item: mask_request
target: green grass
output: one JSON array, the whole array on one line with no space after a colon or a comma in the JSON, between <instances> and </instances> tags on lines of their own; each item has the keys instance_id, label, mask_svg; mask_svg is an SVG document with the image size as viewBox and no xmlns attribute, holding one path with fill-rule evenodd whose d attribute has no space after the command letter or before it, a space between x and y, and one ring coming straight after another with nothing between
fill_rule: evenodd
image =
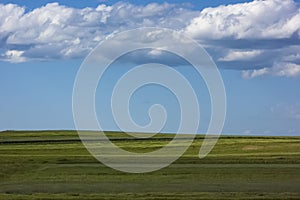
<instances>
[{"instance_id":1,"label":"green grass","mask_svg":"<svg viewBox=\"0 0 300 200\"><path fill-rule=\"evenodd\" d=\"M183 156L167 168L154 172L142 174L129 174L113 170L103 165L90 155L81 142L76 132L72 131L8 131L0 133L0 199L144 199L300 199L300 137L221 137L211 153L204 160L197 157L203 138L202 136L197 137L193 143ZM171 140L174 135L168 134L159 134L154 139L142 140L134 140L124 133L106 132L115 144L127 150L135 152L148 152L160 148Z\"/></svg>"}]
</instances>

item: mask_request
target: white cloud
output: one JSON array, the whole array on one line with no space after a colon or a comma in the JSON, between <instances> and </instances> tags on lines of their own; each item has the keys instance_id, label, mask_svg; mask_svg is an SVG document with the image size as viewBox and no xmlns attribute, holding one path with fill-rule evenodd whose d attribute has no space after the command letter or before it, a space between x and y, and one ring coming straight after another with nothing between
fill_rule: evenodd
<instances>
[{"instance_id":1,"label":"white cloud","mask_svg":"<svg viewBox=\"0 0 300 200\"><path fill-rule=\"evenodd\" d=\"M264 75L269 74L269 69L267 68L263 68L261 69L247 70L243 70L242 73L242 77L246 79L249 79L254 78L259 76L263 76Z\"/></svg>"},{"instance_id":2,"label":"white cloud","mask_svg":"<svg viewBox=\"0 0 300 200\"><path fill-rule=\"evenodd\" d=\"M199 11L181 5L152 3L147 5L137 5L120 2L110 6L102 4L95 8L88 8L78 9L60 5L56 3L51 3L28 12L22 7L12 4L0 5L0 53L0 60L11 62L22 62L30 60L41 60L73 58L83 58L102 40L107 38L109 34L138 27L147 27L151 26L171 28L188 34L202 43L211 54L219 67L241 70L244 78L251 78L259 76L268 75L295 77L299 76L300 24L300 6L292 0L255 0L252 2L235 4L206 9ZM157 50L149 51L150 56L162 57L166 55Z\"/></svg>"},{"instance_id":3,"label":"white cloud","mask_svg":"<svg viewBox=\"0 0 300 200\"><path fill-rule=\"evenodd\" d=\"M291 54L283 57L283 60L286 61L295 61L300 60L300 53L294 53L296 54Z\"/></svg>"},{"instance_id":4,"label":"white cloud","mask_svg":"<svg viewBox=\"0 0 300 200\"><path fill-rule=\"evenodd\" d=\"M163 51L160 49L153 49L149 51L148 54L148 55L153 56L159 56L163 54Z\"/></svg>"},{"instance_id":5,"label":"white cloud","mask_svg":"<svg viewBox=\"0 0 300 200\"><path fill-rule=\"evenodd\" d=\"M179 6L165 3L163 4L152 3L145 6L137 6L132 4L119 2L111 6L102 4L95 8L89 8L77 9L60 5L57 3L50 3L44 6L25 13L24 8L11 4L4 5L0 4L0 42L5 42L0 45L10 51L16 51L21 48L24 49L23 55L30 59L68 58L79 57L83 57L102 40L110 34L116 32L132 28L147 26L157 26L181 29L186 26L190 18L196 17L196 11L188 10ZM2 60L9 60L5 53L1 57Z\"/></svg>"},{"instance_id":6,"label":"white cloud","mask_svg":"<svg viewBox=\"0 0 300 200\"><path fill-rule=\"evenodd\" d=\"M272 68L271 67L272 71L271 73L277 76L283 76L292 77L296 77L300 76L300 65L299 65L292 63L277 63L279 64L275 64Z\"/></svg>"},{"instance_id":7,"label":"white cloud","mask_svg":"<svg viewBox=\"0 0 300 200\"><path fill-rule=\"evenodd\" d=\"M7 59L5 60L13 63L23 62L27 60L25 59L27 58L23 57L24 51L13 50L9 50L7 51L3 54L1 55Z\"/></svg>"},{"instance_id":8,"label":"white cloud","mask_svg":"<svg viewBox=\"0 0 300 200\"><path fill-rule=\"evenodd\" d=\"M262 50L253 50L247 51L233 50L229 50L226 56L219 59L219 61L234 61L249 60L254 58L262 53Z\"/></svg>"},{"instance_id":9,"label":"white cloud","mask_svg":"<svg viewBox=\"0 0 300 200\"><path fill-rule=\"evenodd\" d=\"M292 63L276 63L270 68L266 68L251 70L243 70L242 73L242 77L248 79L249 79L265 75L279 76L292 77L300 77L300 65Z\"/></svg>"},{"instance_id":10,"label":"white cloud","mask_svg":"<svg viewBox=\"0 0 300 200\"><path fill-rule=\"evenodd\" d=\"M10 4L4 5L0 4L0 31L1 35L5 33L11 32L15 31L18 27L18 24L15 23L18 22L18 21L23 15L25 11L26 10L22 7L16 6L18 5Z\"/></svg>"},{"instance_id":11,"label":"white cloud","mask_svg":"<svg viewBox=\"0 0 300 200\"><path fill-rule=\"evenodd\" d=\"M237 39L252 38L287 38L296 32L299 36L300 20L300 12L299 8L293 0L256 0L252 2L225 6L221 6L214 8L207 8L200 12L199 16L191 20L190 25L186 28L185 32L195 38L202 39L214 39L233 38Z\"/></svg>"}]
</instances>

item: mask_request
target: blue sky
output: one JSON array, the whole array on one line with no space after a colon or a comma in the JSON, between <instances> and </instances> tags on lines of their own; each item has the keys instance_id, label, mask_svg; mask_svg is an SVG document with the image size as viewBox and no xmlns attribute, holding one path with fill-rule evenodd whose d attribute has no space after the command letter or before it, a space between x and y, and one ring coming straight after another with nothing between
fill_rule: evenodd
<instances>
[{"instance_id":1,"label":"blue sky","mask_svg":"<svg viewBox=\"0 0 300 200\"><path fill-rule=\"evenodd\" d=\"M300 135L300 42L300 10L299 1L286 0L246 1L131 1L57 1L24 1L20 0L12 1L1 0L0 6L0 130L14 129L74 129L72 110L72 91L77 72L86 55L109 34L139 27L152 26L170 28L183 32L198 41L212 57L221 71L227 95L227 115L223 134ZM164 132L175 132L179 122L178 104L172 95L162 88L149 86L135 94L130 105L133 118L140 124L148 124L147 110L152 103L162 103L170 114ZM107 95L102 96L97 93L96 98L97 113L105 130L117 130L109 108L109 92L114 82L109 77L118 77L125 71L121 64L111 67L105 87L100 87ZM200 81L193 70L179 63L175 68L186 76L193 86L200 101L201 115L201 125L198 132L206 131L210 116L209 97L204 83ZM163 57L164 62L172 64L170 60Z\"/></svg>"}]
</instances>

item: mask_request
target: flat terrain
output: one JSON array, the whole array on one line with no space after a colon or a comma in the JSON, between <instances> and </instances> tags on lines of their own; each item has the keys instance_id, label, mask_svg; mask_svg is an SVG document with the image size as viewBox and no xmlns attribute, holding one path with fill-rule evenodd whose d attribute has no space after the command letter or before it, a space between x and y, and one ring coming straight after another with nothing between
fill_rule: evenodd
<instances>
[{"instance_id":1,"label":"flat terrain","mask_svg":"<svg viewBox=\"0 0 300 200\"><path fill-rule=\"evenodd\" d=\"M231 137L227 136L221 137L212 152L205 159L199 159L197 155L203 139L201 136L197 137L184 156L168 167L158 171L144 174L129 174L113 170L103 165L90 155L79 139L75 131L6 131L0 133L0 199L107 199L249 199L300 199L300 137ZM126 135L121 133L108 132L107 135L113 140L115 144L125 149L135 152L148 152L162 147L172 139L173 135L169 134L161 134L152 139L142 140L134 140Z\"/></svg>"}]
</instances>

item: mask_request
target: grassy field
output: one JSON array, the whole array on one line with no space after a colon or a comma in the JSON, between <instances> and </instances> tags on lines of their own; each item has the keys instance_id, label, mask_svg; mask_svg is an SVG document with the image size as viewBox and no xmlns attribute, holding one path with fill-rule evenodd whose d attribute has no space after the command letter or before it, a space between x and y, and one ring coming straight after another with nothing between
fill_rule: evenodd
<instances>
[{"instance_id":1,"label":"grassy field","mask_svg":"<svg viewBox=\"0 0 300 200\"><path fill-rule=\"evenodd\" d=\"M103 165L90 155L79 139L75 131L6 131L0 133L0 199L143 199L300 199L300 137L221 137L212 152L205 159L199 159L197 155L203 139L201 136L197 137L185 154L178 160L167 168L154 172L142 174L129 174L113 170ZM108 132L107 134L119 147L135 152L147 152L160 148L171 140L174 135L168 134L161 134L152 139L142 140L134 140L126 135L121 133Z\"/></svg>"}]
</instances>

